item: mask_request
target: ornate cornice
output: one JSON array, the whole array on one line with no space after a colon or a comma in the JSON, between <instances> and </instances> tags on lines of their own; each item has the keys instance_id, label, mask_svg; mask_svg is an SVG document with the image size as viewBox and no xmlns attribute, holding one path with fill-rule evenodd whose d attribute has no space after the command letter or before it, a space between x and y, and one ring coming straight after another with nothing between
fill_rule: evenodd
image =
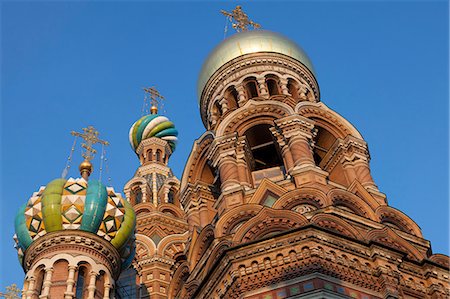
<instances>
[{"instance_id":1,"label":"ornate cornice","mask_svg":"<svg viewBox=\"0 0 450 299\"><path fill-rule=\"evenodd\" d=\"M79 230L63 230L65 231L51 232L41 237L32 243L25 253L23 265L26 272L32 267L32 265L42 258L51 256L62 252L85 255L92 257L106 266L110 271L115 279L119 276L121 268L121 260L119 252L109 242L94 234Z\"/></svg>"}]
</instances>

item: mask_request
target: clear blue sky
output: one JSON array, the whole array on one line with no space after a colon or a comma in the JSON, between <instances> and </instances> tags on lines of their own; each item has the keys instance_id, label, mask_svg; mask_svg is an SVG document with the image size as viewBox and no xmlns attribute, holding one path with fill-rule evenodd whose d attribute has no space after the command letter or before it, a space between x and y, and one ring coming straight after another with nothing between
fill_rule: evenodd
<instances>
[{"instance_id":1,"label":"clear blue sky","mask_svg":"<svg viewBox=\"0 0 450 299\"><path fill-rule=\"evenodd\" d=\"M225 20L218 10L232 10L237 2L73 2L2 2L1 7L1 151L1 155L0 290L12 283L22 284L23 276L13 245L13 219L18 209L39 187L60 176L73 141L69 132L93 124L111 144L107 152L113 185L119 192L137 168L138 162L128 143L128 128L141 114L143 94L140 87L155 85L166 98L165 112L176 124L180 132L180 143L170 162L175 174L180 177L194 140L204 132L197 105L196 84L198 73L206 56L223 38ZM448 254L448 96L448 19L449 11L447 2L417 1L412 2L368 1L255 2L240 2L251 18L267 29L282 33L300 44L309 55L314 65L321 90L322 101L345 117L356 126L369 144L373 177L382 192L387 194L389 204L403 211L418 223L427 239L432 241L433 251ZM78 176L76 169L81 159L78 150L70 176Z\"/></svg>"}]
</instances>

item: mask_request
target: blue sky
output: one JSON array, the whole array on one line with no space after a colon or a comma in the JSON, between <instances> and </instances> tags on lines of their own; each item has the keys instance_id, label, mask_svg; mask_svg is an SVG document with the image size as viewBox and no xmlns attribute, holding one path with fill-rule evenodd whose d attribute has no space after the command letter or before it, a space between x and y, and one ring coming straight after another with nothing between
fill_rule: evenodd
<instances>
[{"instance_id":1,"label":"blue sky","mask_svg":"<svg viewBox=\"0 0 450 299\"><path fill-rule=\"evenodd\" d=\"M1 155L0 290L12 283L22 284L24 274L19 265L13 245L13 218L18 209L38 188L61 175L73 141L70 131L93 125L100 131L101 137L110 142L107 153L112 184L119 192L133 174L139 164L128 143L128 129L141 114L143 94L140 87L156 85L166 99L165 114L174 121L180 133L180 142L170 161L175 174L180 178L194 140L204 132L197 105L196 82L202 63L210 51L223 40L225 20L219 9L232 10L238 2L2 2L1 10ZM449 211L448 194L448 79L448 1L399 1L362 1L239 2L253 20L262 24L263 28L284 34L302 46L313 62L321 91L322 101L348 119L362 133L370 148L372 174L381 191L386 193L390 205L403 211L419 224L426 239L432 242L433 251L448 254L448 215ZM79 176L76 170L81 159L77 149L70 176ZM95 159L96 169L93 176L98 177L99 160Z\"/></svg>"}]
</instances>

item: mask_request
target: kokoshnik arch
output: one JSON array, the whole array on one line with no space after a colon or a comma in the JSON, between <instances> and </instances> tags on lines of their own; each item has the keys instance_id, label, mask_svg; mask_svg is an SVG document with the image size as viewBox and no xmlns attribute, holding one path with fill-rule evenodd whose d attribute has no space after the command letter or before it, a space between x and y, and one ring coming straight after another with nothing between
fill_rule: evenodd
<instances>
[{"instance_id":1,"label":"kokoshnik arch","mask_svg":"<svg viewBox=\"0 0 450 299\"><path fill-rule=\"evenodd\" d=\"M17 249L26 274L22 298L253 298L449 298L449 261L446 255L432 253L430 242L424 238L418 225L402 212L388 205L385 195L379 190L370 173L368 145L356 128L321 101L320 92L311 61L300 47L280 34L264 30L248 31L248 25L258 28L238 7L230 13L225 12L239 32L220 43L205 61L198 82L200 113L206 131L195 141L180 182L166 164L176 147L178 132L168 118L158 114L157 103L160 94L149 88L152 105L149 113L135 122L130 129L129 141L140 162L134 176L124 187L125 199L100 182L88 179L92 166L88 160L80 164L82 179L57 179L35 193L18 213L16 220Z\"/></svg>"}]
</instances>

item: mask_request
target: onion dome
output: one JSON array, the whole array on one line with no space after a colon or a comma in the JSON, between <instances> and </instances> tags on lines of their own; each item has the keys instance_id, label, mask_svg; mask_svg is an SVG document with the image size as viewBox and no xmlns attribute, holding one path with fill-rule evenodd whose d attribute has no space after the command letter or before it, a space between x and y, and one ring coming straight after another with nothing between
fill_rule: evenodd
<instances>
[{"instance_id":1,"label":"onion dome","mask_svg":"<svg viewBox=\"0 0 450 299\"><path fill-rule=\"evenodd\" d=\"M163 140L166 140L173 151L175 150L177 140L178 132L174 125L167 117L156 114L156 110L152 110L152 114L147 115L142 117L131 126L129 133L129 140L132 147L135 152L142 141L149 138L153 137L157 137Z\"/></svg>"},{"instance_id":2,"label":"onion dome","mask_svg":"<svg viewBox=\"0 0 450 299\"><path fill-rule=\"evenodd\" d=\"M248 31L240 32L229 37L219 44L210 54L204 63L199 76L198 85L198 95L200 96L209 78L222 66L228 62L242 55L263 52L269 52L283 54L288 56L297 60L309 69L314 76L314 70L312 64L306 53L295 43L286 37L277 33L265 30Z\"/></svg>"},{"instance_id":3,"label":"onion dome","mask_svg":"<svg viewBox=\"0 0 450 299\"><path fill-rule=\"evenodd\" d=\"M81 230L95 234L110 242L120 252L122 259L122 269L128 267L134 257L134 233L136 222L136 217L133 209L129 202L116 193L112 187L105 187L101 182L94 180L87 181L83 178L67 179L60 178L52 181L45 187L41 187L21 208L15 217L16 246L21 260L23 254L30 245L40 237L50 232L69 230Z\"/></svg>"}]
</instances>

